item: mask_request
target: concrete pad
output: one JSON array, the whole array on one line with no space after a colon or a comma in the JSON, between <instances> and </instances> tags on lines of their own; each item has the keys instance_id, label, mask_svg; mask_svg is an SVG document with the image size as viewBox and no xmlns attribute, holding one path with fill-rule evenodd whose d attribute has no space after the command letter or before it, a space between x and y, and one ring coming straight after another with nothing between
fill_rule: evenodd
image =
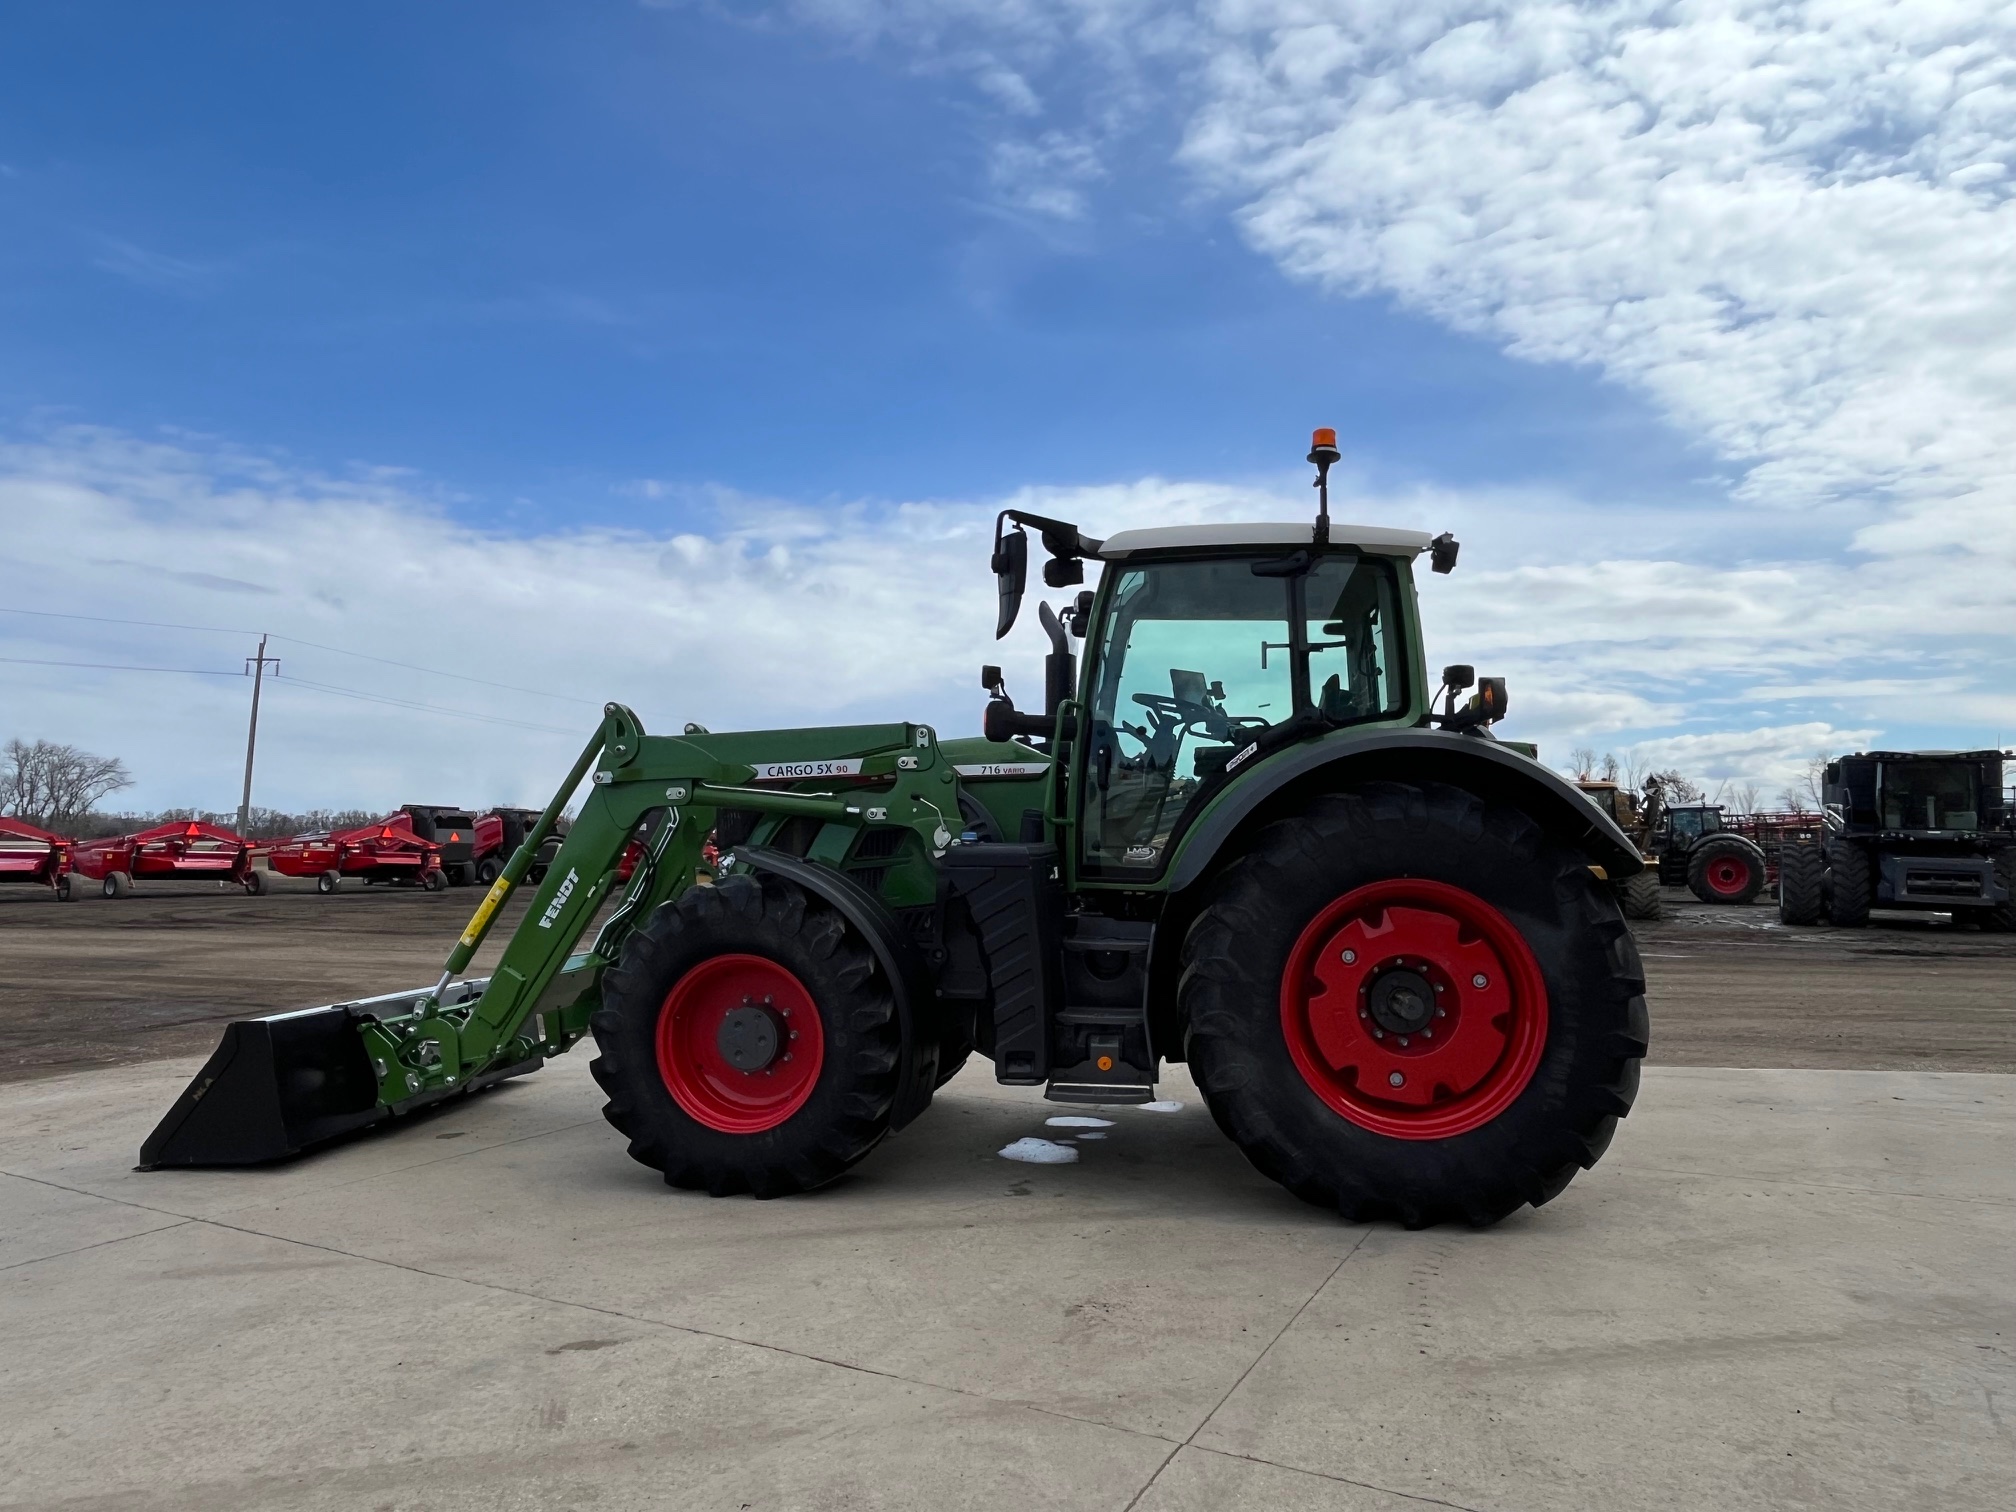
<instances>
[{"instance_id":1,"label":"concrete pad","mask_svg":"<svg viewBox=\"0 0 2016 1512\"><path fill-rule=\"evenodd\" d=\"M1199 1445L1467 1506L1810 1508L2000 1505L2016 1480L2016 1454L1996 1403L2016 1391L2010 1351L2016 1210L2000 1202L1880 1195L1757 1179L1680 1177L1627 1170L1570 1204L1516 1217L1492 1232L1374 1233L1197 1436Z\"/></svg>"},{"instance_id":2,"label":"concrete pad","mask_svg":"<svg viewBox=\"0 0 2016 1512\"><path fill-rule=\"evenodd\" d=\"M198 1222L13 1275L1 1290L0 1461L10 1467L0 1506L255 1509L650 1507L1115 1507L1127 1500L1168 1452L1168 1445L980 1399L373 1264Z\"/></svg>"},{"instance_id":3,"label":"concrete pad","mask_svg":"<svg viewBox=\"0 0 2016 1512\"><path fill-rule=\"evenodd\" d=\"M771 1203L676 1194L624 1155L579 1055L436 1117L268 1172L131 1172L133 1151L194 1064L130 1068L0 1090L0 1170L61 1185L0 1181L0 1228L39 1256L0 1274L0 1505L211 1506L857 1506L1387 1508L1424 1497L1466 1507L2001 1505L2016 1465L2006 1429L2016 1291L2011 1078L1910 1073L1647 1071L1639 1107L1604 1162L1552 1204L1483 1233L1348 1226L1268 1184L1223 1140L1179 1070L1164 1087L1183 1111L1102 1110L1114 1123L1070 1165L1018 1166L994 1152L1021 1137L1070 1138L1051 1105L969 1069L923 1118L826 1193Z\"/></svg>"},{"instance_id":4,"label":"concrete pad","mask_svg":"<svg viewBox=\"0 0 2016 1512\"><path fill-rule=\"evenodd\" d=\"M33 1261L52 1258L184 1222L180 1217L157 1213L12 1176L0 1175L0 1262L0 1272Z\"/></svg>"},{"instance_id":5,"label":"concrete pad","mask_svg":"<svg viewBox=\"0 0 2016 1512\"><path fill-rule=\"evenodd\" d=\"M1337 1479L1185 1445L1174 1457L1135 1505L1134 1512L1422 1512L1424 1501Z\"/></svg>"}]
</instances>

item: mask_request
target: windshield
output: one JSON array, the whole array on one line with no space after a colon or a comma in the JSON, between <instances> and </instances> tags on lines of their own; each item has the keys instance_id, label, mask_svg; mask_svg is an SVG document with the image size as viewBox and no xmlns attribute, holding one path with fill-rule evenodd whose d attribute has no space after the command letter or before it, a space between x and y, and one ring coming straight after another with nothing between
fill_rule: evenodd
<instances>
[{"instance_id":1,"label":"windshield","mask_svg":"<svg viewBox=\"0 0 2016 1512\"><path fill-rule=\"evenodd\" d=\"M1190 803L1246 738L1313 706L1333 725L1398 716L1406 707L1396 576L1390 561L1342 556L1324 559L1301 578L1256 575L1249 560L1172 563L1125 569L1114 587L1094 670L1082 860L1088 867L1138 875L1156 870ZM1292 605L1302 604L1299 636L1291 636Z\"/></svg>"},{"instance_id":2,"label":"windshield","mask_svg":"<svg viewBox=\"0 0 2016 1512\"><path fill-rule=\"evenodd\" d=\"M1979 770L1975 764L1925 761L1885 762L1880 766L1880 798L1883 828L1891 830L1938 830L1972 832L1980 827Z\"/></svg>"}]
</instances>

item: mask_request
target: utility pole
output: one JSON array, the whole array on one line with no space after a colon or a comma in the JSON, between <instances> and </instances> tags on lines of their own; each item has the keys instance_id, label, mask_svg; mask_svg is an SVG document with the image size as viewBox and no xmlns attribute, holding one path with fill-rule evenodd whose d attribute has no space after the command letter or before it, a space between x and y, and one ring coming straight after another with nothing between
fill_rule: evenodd
<instances>
[{"instance_id":1,"label":"utility pole","mask_svg":"<svg viewBox=\"0 0 2016 1512\"><path fill-rule=\"evenodd\" d=\"M243 836L249 824L250 801L260 697L264 666L270 663L277 669L280 664L279 659L266 657L267 636L262 634L256 656L246 660L247 671L254 679L241 803L238 813L237 830Z\"/></svg>"}]
</instances>

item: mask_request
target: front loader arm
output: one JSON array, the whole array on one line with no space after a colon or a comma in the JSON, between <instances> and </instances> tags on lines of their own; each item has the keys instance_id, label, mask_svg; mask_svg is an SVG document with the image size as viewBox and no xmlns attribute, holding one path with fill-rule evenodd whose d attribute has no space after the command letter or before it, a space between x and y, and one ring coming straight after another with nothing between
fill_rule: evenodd
<instances>
[{"instance_id":1,"label":"front loader arm","mask_svg":"<svg viewBox=\"0 0 2016 1512\"><path fill-rule=\"evenodd\" d=\"M927 727L906 724L647 739L632 711L612 703L570 772L476 910L433 987L231 1022L216 1050L141 1148L142 1167L245 1164L274 1159L534 1069L582 1039L600 1002L599 981L635 925L695 881L703 844L723 807L818 821L821 835L846 836L866 825L904 825L933 858L943 854L958 814L956 776ZM584 778L592 779L580 810L489 977L460 981L510 895L522 884ZM858 784L844 793L751 786L752 782L815 780L831 772ZM641 829L650 837L627 881L620 874L624 850ZM621 896L585 949L581 939L620 887Z\"/></svg>"}]
</instances>

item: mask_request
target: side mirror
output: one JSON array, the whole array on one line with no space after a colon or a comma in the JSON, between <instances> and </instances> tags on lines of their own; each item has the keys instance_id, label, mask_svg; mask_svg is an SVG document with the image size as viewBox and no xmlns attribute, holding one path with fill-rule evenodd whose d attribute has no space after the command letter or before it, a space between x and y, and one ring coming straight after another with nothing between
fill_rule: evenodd
<instances>
[{"instance_id":1,"label":"side mirror","mask_svg":"<svg viewBox=\"0 0 2016 1512\"><path fill-rule=\"evenodd\" d=\"M1445 532L1431 540L1430 546L1431 568L1433 572L1445 575L1453 571L1458 559L1461 544L1450 533Z\"/></svg>"},{"instance_id":2,"label":"side mirror","mask_svg":"<svg viewBox=\"0 0 2016 1512\"><path fill-rule=\"evenodd\" d=\"M1001 529L1001 521L997 521L997 535L991 565L997 579L998 608L996 638L1003 638L1015 623L1026 584L1029 539L1019 525L1005 534Z\"/></svg>"},{"instance_id":3,"label":"side mirror","mask_svg":"<svg viewBox=\"0 0 2016 1512\"><path fill-rule=\"evenodd\" d=\"M981 686L991 695L997 697L1005 696L1005 683L1002 670L999 666L988 664L981 669Z\"/></svg>"},{"instance_id":4,"label":"side mirror","mask_svg":"<svg viewBox=\"0 0 2016 1512\"><path fill-rule=\"evenodd\" d=\"M1466 664L1453 664L1443 668L1441 686L1458 691L1466 690L1476 682L1474 667Z\"/></svg>"}]
</instances>

